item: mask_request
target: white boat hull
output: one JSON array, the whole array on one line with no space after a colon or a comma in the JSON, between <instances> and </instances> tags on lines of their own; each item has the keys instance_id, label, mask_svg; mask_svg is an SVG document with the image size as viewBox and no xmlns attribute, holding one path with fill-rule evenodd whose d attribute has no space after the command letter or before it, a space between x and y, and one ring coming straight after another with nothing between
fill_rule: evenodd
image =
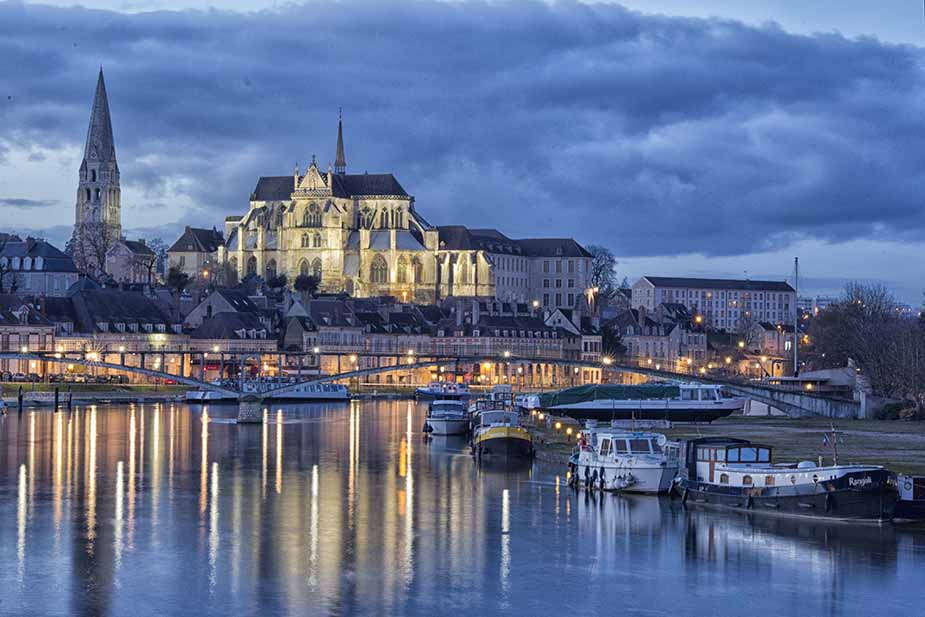
<instances>
[{"instance_id":1,"label":"white boat hull","mask_svg":"<svg viewBox=\"0 0 925 617\"><path fill-rule=\"evenodd\" d=\"M603 467L604 473L604 490L629 493L656 494L665 493L669 491L678 472L678 465L663 465L649 464L626 466L618 466L606 464L592 463L587 476L585 474L586 465L579 462L577 470L579 481L584 483L586 477L592 477L595 488L601 488L599 475ZM594 483L593 476L596 470L599 478Z\"/></svg>"},{"instance_id":2,"label":"white boat hull","mask_svg":"<svg viewBox=\"0 0 925 617\"><path fill-rule=\"evenodd\" d=\"M432 418L428 417L426 420L427 424L431 427L433 435L463 435L467 433L469 429L469 418Z\"/></svg>"}]
</instances>

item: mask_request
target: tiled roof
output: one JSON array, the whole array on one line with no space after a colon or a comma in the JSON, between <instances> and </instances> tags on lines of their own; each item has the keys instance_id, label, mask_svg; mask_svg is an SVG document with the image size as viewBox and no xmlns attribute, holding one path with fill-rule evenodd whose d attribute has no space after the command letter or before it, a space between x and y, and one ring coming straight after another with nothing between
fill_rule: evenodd
<instances>
[{"instance_id":1,"label":"tiled roof","mask_svg":"<svg viewBox=\"0 0 925 617\"><path fill-rule=\"evenodd\" d=\"M217 289L215 293L219 294L223 298L238 312L249 313L257 313L260 309L254 301L243 291L232 289Z\"/></svg>"},{"instance_id":2,"label":"tiled roof","mask_svg":"<svg viewBox=\"0 0 925 617\"><path fill-rule=\"evenodd\" d=\"M266 327L256 315L245 313L220 313L210 318L206 318L198 328L192 332L191 337L197 339L241 339L237 331L244 330L253 330L257 332L266 332Z\"/></svg>"},{"instance_id":3,"label":"tiled roof","mask_svg":"<svg viewBox=\"0 0 925 617\"><path fill-rule=\"evenodd\" d=\"M122 243L132 252L140 255L146 255L153 256L155 255L154 251L143 242L141 241L132 241L126 240Z\"/></svg>"},{"instance_id":4,"label":"tiled roof","mask_svg":"<svg viewBox=\"0 0 925 617\"><path fill-rule=\"evenodd\" d=\"M184 232L170 248L167 252L199 252L212 253L218 250L224 243L223 235L215 229L206 229L187 227Z\"/></svg>"},{"instance_id":5,"label":"tiled roof","mask_svg":"<svg viewBox=\"0 0 925 617\"><path fill-rule=\"evenodd\" d=\"M331 190L333 195L337 197L348 197L377 195L400 196L407 196L406 192L397 180L392 174L365 174L333 174ZM252 201L290 201L295 187L295 181L293 175L287 176L267 176L259 178L252 196ZM322 174L322 178L326 178L326 174Z\"/></svg>"},{"instance_id":6,"label":"tiled roof","mask_svg":"<svg viewBox=\"0 0 925 617\"><path fill-rule=\"evenodd\" d=\"M102 322L127 324L131 323L161 325L168 326L171 322L167 315L149 298L141 292L122 291L113 289L82 290L72 296L76 315L78 330L82 332L94 332L98 330L97 324Z\"/></svg>"},{"instance_id":7,"label":"tiled roof","mask_svg":"<svg viewBox=\"0 0 925 617\"><path fill-rule=\"evenodd\" d=\"M643 278L656 287L712 289L735 290L765 291L786 292L794 292L793 288L786 281L773 281L751 280L695 278L644 276Z\"/></svg>"},{"instance_id":8,"label":"tiled roof","mask_svg":"<svg viewBox=\"0 0 925 617\"><path fill-rule=\"evenodd\" d=\"M28 238L24 241L7 241L0 249L0 257L12 258L17 257L21 259L27 257L33 260L31 270L47 272L77 272L76 266L70 257L46 241L32 238ZM35 258L42 258L42 268L35 268Z\"/></svg>"},{"instance_id":9,"label":"tiled roof","mask_svg":"<svg viewBox=\"0 0 925 617\"><path fill-rule=\"evenodd\" d=\"M538 257L580 257L591 258L591 254L572 238L533 238L531 239L520 239L516 241L526 255Z\"/></svg>"}]
</instances>

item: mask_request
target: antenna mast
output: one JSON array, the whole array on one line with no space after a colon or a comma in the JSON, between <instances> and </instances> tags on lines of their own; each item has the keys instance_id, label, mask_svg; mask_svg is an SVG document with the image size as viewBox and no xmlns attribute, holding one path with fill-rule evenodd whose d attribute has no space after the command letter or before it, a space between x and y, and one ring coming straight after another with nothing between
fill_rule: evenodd
<instances>
[{"instance_id":1,"label":"antenna mast","mask_svg":"<svg viewBox=\"0 0 925 617\"><path fill-rule=\"evenodd\" d=\"M794 362L793 372L794 378L799 376L798 354L799 336L799 293L799 268L798 257L794 257L795 290L794 323L793 354L793 364Z\"/></svg>"}]
</instances>

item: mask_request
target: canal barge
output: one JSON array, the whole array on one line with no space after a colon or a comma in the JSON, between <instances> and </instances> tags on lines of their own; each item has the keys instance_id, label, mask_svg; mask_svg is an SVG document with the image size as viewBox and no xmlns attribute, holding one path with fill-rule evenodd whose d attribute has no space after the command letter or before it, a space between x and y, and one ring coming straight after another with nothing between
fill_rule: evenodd
<instances>
[{"instance_id":1,"label":"canal barge","mask_svg":"<svg viewBox=\"0 0 925 617\"><path fill-rule=\"evenodd\" d=\"M528 409L540 409L546 412L582 420L592 419L607 422L620 419L643 420L666 420L670 422L704 422L708 423L744 409L745 399L725 397L719 385L690 383L674 384L658 384L621 385L589 385L565 389L560 391L519 397L519 404Z\"/></svg>"},{"instance_id":2,"label":"canal barge","mask_svg":"<svg viewBox=\"0 0 925 617\"><path fill-rule=\"evenodd\" d=\"M439 398L430 404L425 420L424 431L433 435L464 435L469 432L470 424L470 417L465 403L457 399L444 400Z\"/></svg>"},{"instance_id":3,"label":"canal barge","mask_svg":"<svg viewBox=\"0 0 925 617\"><path fill-rule=\"evenodd\" d=\"M573 451L569 461L570 481L574 486L583 485L587 488L597 488L602 490L632 493L661 494L669 492L679 469L679 443L669 441L663 434L644 432L631 432L616 428L597 428L593 422L581 434L579 444Z\"/></svg>"},{"instance_id":4,"label":"canal barge","mask_svg":"<svg viewBox=\"0 0 925 617\"><path fill-rule=\"evenodd\" d=\"M510 405L502 405L490 400L479 401L472 417L472 448L477 457L487 457L497 459L518 459L530 458L535 454L531 434L521 423L518 411Z\"/></svg>"},{"instance_id":5,"label":"canal barge","mask_svg":"<svg viewBox=\"0 0 925 617\"><path fill-rule=\"evenodd\" d=\"M883 467L858 464L819 466L809 460L790 465L772 462L772 448L741 439L717 437L709 437L682 442L684 465L674 486L685 503L724 507L749 512L775 513L848 520L887 521L893 518L898 496L895 475Z\"/></svg>"}]
</instances>

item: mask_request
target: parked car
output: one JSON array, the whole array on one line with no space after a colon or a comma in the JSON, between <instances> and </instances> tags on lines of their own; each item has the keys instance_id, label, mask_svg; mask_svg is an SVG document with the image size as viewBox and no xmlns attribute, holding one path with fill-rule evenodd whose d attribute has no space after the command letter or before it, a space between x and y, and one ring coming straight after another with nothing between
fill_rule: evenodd
<instances>
[{"instance_id":1,"label":"parked car","mask_svg":"<svg viewBox=\"0 0 925 617\"><path fill-rule=\"evenodd\" d=\"M16 382L26 382L27 380L27 376L23 373L14 373L11 378L11 381Z\"/></svg>"}]
</instances>

